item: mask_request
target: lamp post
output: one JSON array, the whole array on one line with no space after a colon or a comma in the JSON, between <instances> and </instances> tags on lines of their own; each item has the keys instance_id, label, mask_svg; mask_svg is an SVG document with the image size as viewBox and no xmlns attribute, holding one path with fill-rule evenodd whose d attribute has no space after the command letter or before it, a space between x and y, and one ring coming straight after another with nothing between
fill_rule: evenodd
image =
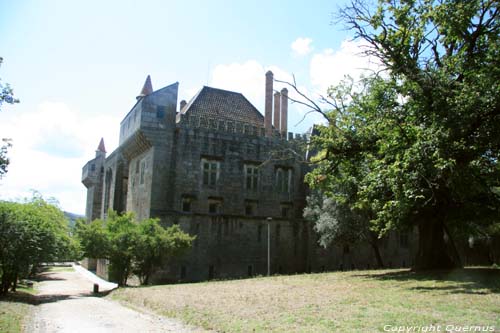
<instances>
[{"instance_id":1,"label":"lamp post","mask_svg":"<svg viewBox=\"0 0 500 333\"><path fill-rule=\"evenodd\" d=\"M271 241L270 240L270 224L272 220L272 218L271 217L267 217L267 257L267 276L270 276L271 270L270 261L271 263L270 254L270 245Z\"/></svg>"}]
</instances>

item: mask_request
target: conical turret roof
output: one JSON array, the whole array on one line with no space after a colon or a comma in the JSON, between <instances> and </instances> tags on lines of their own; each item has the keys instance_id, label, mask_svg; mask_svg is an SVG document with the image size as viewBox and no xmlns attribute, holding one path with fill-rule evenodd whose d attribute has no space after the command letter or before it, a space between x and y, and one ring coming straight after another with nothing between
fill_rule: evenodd
<instances>
[{"instance_id":1,"label":"conical turret roof","mask_svg":"<svg viewBox=\"0 0 500 333\"><path fill-rule=\"evenodd\" d=\"M97 151L103 152L106 153L106 151L103 138L102 137L98 146Z\"/></svg>"},{"instance_id":2,"label":"conical turret roof","mask_svg":"<svg viewBox=\"0 0 500 333\"><path fill-rule=\"evenodd\" d=\"M148 75L145 82L143 87L140 93L137 97L138 99L142 97L144 97L152 93L153 91L150 75Z\"/></svg>"}]
</instances>

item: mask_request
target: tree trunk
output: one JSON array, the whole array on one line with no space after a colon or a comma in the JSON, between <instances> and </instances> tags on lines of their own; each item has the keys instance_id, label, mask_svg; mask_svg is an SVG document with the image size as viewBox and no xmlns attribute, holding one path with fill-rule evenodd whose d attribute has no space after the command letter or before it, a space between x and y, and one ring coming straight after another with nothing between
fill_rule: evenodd
<instances>
[{"instance_id":1,"label":"tree trunk","mask_svg":"<svg viewBox=\"0 0 500 333\"><path fill-rule=\"evenodd\" d=\"M18 275L17 271L13 276L13 278L11 290L12 292L16 292L17 288Z\"/></svg>"},{"instance_id":2,"label":"tree trunk","mask_svg":"<svg viewBox=\"0 0 500 333\"><path fill-rule=\"evenodd\" d=\"M379 248L377 243L371 243L372 248L374 252L375 257L377 262L377 268L384 268L384 266L382 258L380 253Z\"/></svg>"},{"instance_id":3,"label":"tree trunk","mask_svg":"<svg viewBox=\"0 0 500 333\"><path fill-rule=\"evenodd\" d=\"M378 238L376 234L371 233L369 237L371 237L370 244L373 250L377 263L378 268L384 268L383 260L379 249Z\"/></svg>"},{"instance_id":4,"label":"tree trunk","mask_svg":"<svg viewBox=\"0 0 500 333\"><path fill-rule=\"evenodd\" d=\"M455 262L449 254L447 248L444 238L444 232L443 223L437 219L431 219L420 222L418 225L419 236L418 249L413 269L418 270L450 269L461 267L459 263Z\"/></svg>"}]
</instances>

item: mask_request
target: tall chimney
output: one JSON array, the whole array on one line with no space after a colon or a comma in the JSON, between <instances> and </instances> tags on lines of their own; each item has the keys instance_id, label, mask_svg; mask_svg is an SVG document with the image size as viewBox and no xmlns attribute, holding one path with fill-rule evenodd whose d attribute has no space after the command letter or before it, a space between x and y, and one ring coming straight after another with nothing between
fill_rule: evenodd
<instances>
[{"instance_id":1,"label":"tall chimney","mask_svg":"<svg viewBox=\"0 0 500 333\"><path fill-rule=\"evenodd\" d=\"M280 130L284 139L287 137L287 123L288 103L288 90L284 87L281 91L281 125Z\"/></svg>"},{"instance_id":2,"label":"tall chimney","mask_svg":"<svg viewBox=\"0 0 500 333\"><path fill-rule=\"evenodd\" d=\"M178 111L182 111L182 110L186 105L188 103L184 100L183 99L180 103L180 110Z\"/></svg>"},{"instance_id":3,"label":"tall chimney","mask_svg":"<svg viewBox=\"0 0 500 333\"><path fill-rule=\"evenodd\" d=\"M270 70L266 73L265 94L265 115L264 119L265 135L267 137L272 137L272 110L273 88L273 74Z\"/></svg>"},{"instance_id":4,"label":"tall chimney","mask_svg":"<svg viewBox=\"0 0 500 333\"><path fill-rule=\"evenodd\" d=\"M280 131L280 100L281 96L279 92L275 92L274 97L274 127L279 133Z\"/></svg>"}]
</instances>

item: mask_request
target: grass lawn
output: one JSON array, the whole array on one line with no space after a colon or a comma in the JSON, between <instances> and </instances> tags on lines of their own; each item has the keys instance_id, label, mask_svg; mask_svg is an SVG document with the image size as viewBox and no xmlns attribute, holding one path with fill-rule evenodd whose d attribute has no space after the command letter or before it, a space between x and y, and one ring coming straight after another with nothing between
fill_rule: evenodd
<instances>
[{"instance_id":1,"label":"grass lawn","mask_svg":"<svg viewBox=\"0 0 500 333\"><path fill-rule=\"evenodd\" d=\"M4 332L15 333L23 331L23 327L26 323L27 317L32 310L34 299L34 294L36 294L36 289L28 288L23 284L19 284L16 293L11 293L4 297L0 297L0 332Z\"/></svg>"},{"instance_id":2,"label":"grass lawn","mask_svg":"<svg viewBox=\"0 0 500 333\"><path fill-rule=\"evenodd\" d=\"M441 331L446 332L446 325L465 326L477 325L488 326L500 331L500 269L468 268L451 272L416 273L405 270L382 270L339 272L285 276L261 277L249 279L133 288L122 288L112 293L110 297L135 307L146 307L161 315L178 318L192 325L224 332L329 332L333 331L348 332L359 332L384 331L384 325L406 326L411 325L422 326L441 325Z\"/></svg>"}]
</instances>

